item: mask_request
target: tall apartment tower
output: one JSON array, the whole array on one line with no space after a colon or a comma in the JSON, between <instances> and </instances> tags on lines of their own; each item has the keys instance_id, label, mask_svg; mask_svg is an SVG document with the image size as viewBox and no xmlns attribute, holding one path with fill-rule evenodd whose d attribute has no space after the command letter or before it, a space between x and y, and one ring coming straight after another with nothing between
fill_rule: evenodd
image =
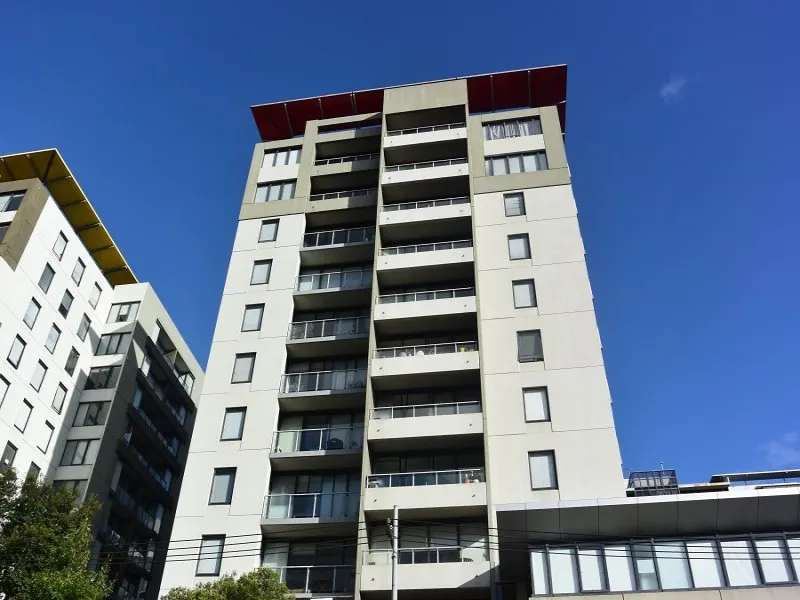
<instances>
[{"instance_id":1,"label":"tall apartment tower","mask_svg":"<svg viewBox=\"0 0 800 600\"><path fill-rule=\"evenodd\" d=\"M0 428L1 468L14 467L20 476L38 476L58 487L77 488L80 498L93 494L103 504L93 523L96 540L92 566L109 561L116 583L114 599L157 599L163 566L204 374L150 284L139 283L57 150L48 150L0 157Z\"/></svg>"},{"instance_id":2,"label":"tall apartment tower","mask_svg":"<svg viewBox=\"0 0 800 600\"><path fill-rule=\"evenodd\" d=\"M687 541L655 543L653 537L798 527L799 495L774 489L773 520L753 518L752 501L765 498L761 489L719 500L720 487L684 489L694 496L677 495L678 485L626 487L565 150L566 66L555 66L296 100L252 107L262 142L255 145L185 475L193 483L180 498L161 592L264 565L275 569L297 597L388 599L391 590L390 545L385 523L396 505L400 516L398 586L401 599L524 599L531 595L673 589L687 556ZM714 582L712 568L689 583ZM752 581L727 577L718 587Z\"/></svg>"}]
</instances>

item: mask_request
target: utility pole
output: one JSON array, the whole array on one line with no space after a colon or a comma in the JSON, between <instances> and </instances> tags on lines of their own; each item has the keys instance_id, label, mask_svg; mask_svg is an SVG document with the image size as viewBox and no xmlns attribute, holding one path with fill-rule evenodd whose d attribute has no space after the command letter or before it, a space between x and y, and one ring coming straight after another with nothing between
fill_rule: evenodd
<instances>
[{"instance_id":1,"label":"utility pole","mask_svg":"<svg viewBox=\"0 0 800 600\"><path fill-rule=\"evenodd\" d=\"M387 532L390 538L392 544L391 559L391 600L397 600L398 596L397 570L398 556L398 541L399 537L398 520L398 505L393 506L393 516L391 520L387 518Z\"/></svg>"}]
</instances>

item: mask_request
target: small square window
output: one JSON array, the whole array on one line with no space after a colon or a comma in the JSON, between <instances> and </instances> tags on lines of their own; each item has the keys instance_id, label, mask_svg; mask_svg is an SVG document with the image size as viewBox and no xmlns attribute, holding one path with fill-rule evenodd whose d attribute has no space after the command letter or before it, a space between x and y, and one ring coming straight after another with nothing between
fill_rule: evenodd
<instances>
[{"instance_id":1,"label":"small square window","mask_svg":"<svg viewBox=\"0 0 800 600\"><path fill-rule=\"evenodd\" d=\"M508 248L510 260L530 259L531 257L529 238L528 233L524 234L508 235Z\"/></svg>"},{"instance_id":2,"label":"small square window","mask_svg":"<svg viewBox=\"0 0 800 600\"><path fill-rule=\"evenodd\" d=\"M48 264L46 264L43 270L43 272L39 280L38 284L40 288L45 294L49 291L52 281L54 277L55 273L54 269Z\"/></svg>"},{"instance_id":3,"label":"small square window","mask_svg":"<svg viewBox=\"0 0 800 600\"><path fill-rule=\"evenodd\" d=\"M61 315L66 318L67 317L73 301L74 299L73 295L67 290L66 290L63 296L60 304L58 310Z\"/></svg>"},{"instance_id":4,"label":"small square window","mask_svg":"<svg viewBox=\"0 0 800 600\"><path fill-rule=\"evenodd\" d=\"M529 362L534 362L543 361L543 350L540 330L525 331L517 332L518 360L520 363Z\"/></svg>"},{"instance_id":5,"label":"small square window","mask_svg":"<svg viewBox=\"0 0 800 600\"><path fill-rule=\"evenodd\" d=\"M49 332L44 345L47 350L52 354L54 353L61 334L61 330L53 323Z\"/></svg>"},{"instance_id":6,"label":"small square window","mask_svg":"<svg viewBox=\"0 0 800 600\"><path fill-rule=\"evenodd\" d=\"M557 477L554 453L553 451L545 451L541 452L529 452L529 463L531 482L531 486L533 490L539 490L558 489Z\"/></svg>"},{"instance_id":7,"label":"small square window","mask_svg":"<svg viewBox=\"0 0 800 600\"><path fill-rule=\"evenodd\" d=\"M279 219L262 220L258 242L271 242L276 240L279 223Z\"/></svg>"},{"instance_id":8,"label":"small square window","mask_svg":"<svg viewBox=\"0 0 800 600\"><path fill-rule=\"evenodd\" d=\"M528 422L550 421L548 395L546 386L538 388L526 388L522 390L523 396L525 419Z\"/></svg>"},{"instance_id":9,"label":"small square window","mask_svg":"<svg viewBox=\"0 0 800 600\"><path fill-rule=\"evenodd\" d=\"M525 208L524 197L522 193L516 193L512 194L504 194L505 217L511 217L525 215L526 213Z\"/></svg>"},{"instance_id":10,"label":"small square window","mask_svg":"<svg viewBox=\"0 0 800 600\"><path fill-rule=\"evenodd\" d=\"M38 361L33 373L30 384L37 392L41 390L48 368L42 361Z\"/></svg>"},{"instance_id":11,"label":"small square window","mask_svg":"<svg viewBox=\"0 0 800 600\"><path fill-rule=\"evenodd\" d=\"M218 576L220 572L225 540L225 535L207 535L202 537L197 561L196 572L196 576Z\"/></svg>"},{"instance_id":12,"label":"small square window","mask_svg":"<svg viewBox=\"0 0 800 600\"><path fill-rule=\"evenodd\" d=\"M512 284L514 304L515 308L537 307L536 295L534 282L533 278L528 280L523 280L513 281Z\"/></svg>"},{"instance_id":13,"label":"small square window","mask_svg":"<svg viewBox=\"0 0 800 600\"><path fill-rule=\"evenodd\" d=\"M31 462L25 479L30 479L37 480L41 472L41 468L35 463Z\"/></svg>"},{"instance_id":14,"label":"small square window","mask_svg":"<svg viewBox=\"0 0 800 600\"><path fill-rule=\"evenodd\" d=\"M57 257L60 261L62 259L66 248L68 243L67 239L63 232L60 232L54 244L53 248L53 252Z\"/></svg>"},{"instance_id":15,"label":"small square window","mask_svg":"<svg viewBox=\"0 0 800 600\"><path fill-rule=\"evenodd\" d=\"M234 366L232 376L231 383L247 383L251 382L253 373L256 354L254 353L246 353L244 354L237 354L235 357Z\"/></svg>"},{"instance_id":16,"label":"small square window","mask_svg":"<svg viewBox=\"0 0 800 600\"><path fill-rule=\"evenodd\" d=\"M20 336L16 336L13 342L8 355L7 356L7 360L15 369L18 368L24 353L27 344Z\"/></svg>"},{"instance_id":17,"label":"small square window","mask_svg":"<svg viewBox=\"0 0 800 600\"><path fill-rule=\"evenodd\" d=\"M257 331L261 330L264 308L264 304L258 304L256 305L247 305L245 308L241 330L242 332Z\"/></svg>"},{"instance_id":18,"label":"small square window","mask_svg":"<svg viewBox=\"0 0 800 600\"><path fill-rule=\"evenodd\" d=\"M12 444L12 443L8 441L3 452L2 457L0 457L0 469L4 468L8 468L12 467L17 453L17 447Z\"/></svg>"},{"instance_id":19,"label":"small square window","mask_svg":"<svg viewBox=\"0 0 800 600\"><path fill-rule=\"evenodd\" d=\"M236 474L236 468L219 468L214 470L209 501L210 505L219 504L223 504L227 505L231 504Z\"/></svg>"},{"instance_id":20,"label":"small square window","mask_svg":"<svg viewBox=\"0 0 800 600\"><path fill-rule=\"evenodd\" d=\"M102 294L102 289L99 284L95 283L91 294L89 300L90 305L94 308L96 308L98 304Z\"/></svg>"},{"instance_id":21,"label":"small square window","mask_svg":"<svg viewBox=\"0 0 800 600\"><path fill-rule=\"evenodd\" d=\"M24 316L23 321L28 327L29 329L33 329L35 323L38 317L41 307L39 303L35 299L31 299Z\"/></svg>"},{"instance_id":22,"label":"small square window","mask_svg":"<svg viewBox=\"0 0 800 600\"><path fill-rule=\"evenodd\" d=\"M253 285L260 285L269 283L270 275L271 273L272 259L255 261L252 270L250 284Z\"/></svg>"},{"instance_id":23,"label":"small square window","mask_svg":"<svg viewBox=\"0 0 800 600\"><path fill-rule=\"evenodd\" d=\"M72 272L72 280L78 285L80 284L85 271L85 263L79 258L76 262L75 266Z\"/></svg>"},{"instance_id":24,"label":"small square window","mask_svg":"<svg viewBox=\"0 0 800 600\"><path fill-rule=\"evenodd\" d=\"M226 408L224 416L220 440L224 441L241 440L242 438L246 414L246 407L236 407L234 408Z\"/></svg>"}]
</instances>

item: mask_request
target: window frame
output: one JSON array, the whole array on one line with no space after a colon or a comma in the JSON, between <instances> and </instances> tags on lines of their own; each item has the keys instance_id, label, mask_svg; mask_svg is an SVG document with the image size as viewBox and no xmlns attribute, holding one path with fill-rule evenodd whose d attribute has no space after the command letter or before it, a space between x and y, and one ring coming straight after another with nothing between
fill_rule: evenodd
<instances>
[{"instance_id":1,"label":"window frame","mask_svg":"<svg viewBox=\"0 0 800 600\"><path fill-rule=\"evenodd\" d=\"M266 204L271 202L294 199L296 191L297 179L288 179L290 180L273 181L257 184L253 204ZM277 189L278 197L270 199L273 189ZM290 195L284 195L288 189Z\"/></svg>"},{"instance_id":2,"label":"window frame","mask_svg":"<svg viewBox=\"0 0 800 600\"><path fill-rule=\"evenodd\" d=\"M1 393L0 394L0 406L1 408L9 390L11 386L10 382L4 376L0 375L0 384L3 384L0 388Z\"/></svg>"},{"instance_id":3,"label":"window frame","mask_svg":"<svg viewBox=\"0 0 800 600\"><path fill-rule=\"evenodd\" d=\"M41 305L35 298L31 298L31 299L23 317L23 323L32 331L40 313L41 309ZM31 307L35 307L35 312L29 324L28 317Z\"/></svg>"},{"instance_id":4,"label":"window frame","mask_svg":"<svg viewBox=\"0 0 800 600\"><path fill-rule=\"evenodd\" d=\"M512 297L515 309L534 308L538 308L538 297L537 299L535 280L532 278L528 279L512 280ZM532 305L517 305L517 296L515 292L515 286L518 284L523 285L530 284L531 289Z\"/></svg>"},{"instance_id":5,"label":"window frame","mask_svg":"<svg viewBox=\"0 0 800 600\"><path fill-rule=\"evenodd\" d=\"M51 354L54 354L58 344L62 332L60 328L53 322L49 331L48 330L48 335L45 341L44 346ZM51 349L48 345L48 342L53 331L57 332L53 344Z\"/></svg>"},{"instance_id":6,"label":"window frame","mask_svg":"<svg viewBox=\"0 0 800 600\"><path fill-rule=\"evenodd\" d=\"M83 313L77 332L78 338L82 341L86 341L86 338L91 328L91 320L89 316L85 313Z\"/></svg>"},{"instance_id":7,"label":"window frame","mask_svg":"<svg viewBox=\"0 0 800 600\"><path fill-rule=\"evenodd\" d=\"M526 423L530 423L551 422L551 416L549 404L549 391L547 386L535 386L531 387L522 387L523 412ZM543 392L543 408L544 418L534 419L529 418L527 407L526 396L527 392Z\"/></svg>"},{"instance_id":8,"label":"window frame","mask_svg":"<svg viewBox=\"0 0 800 600\"><path fill-rule=\"evenodd\" d=\"M93 307L91 308L96 308L101 298L103 290L101 286L96 282L95 282L93 287L92 292L89 298L89 304Z\"/></svg>"},{"instance_id":9,"label":"window frame","mask_svg":"<svg viewBox=\"0 0 800 600\"><path fill-rule=\"evenodd\" d=\"M532 256L529 233L525 232L526 233L513 234L507 235L507 247L509 259L510 261L525 260L530 260ZM513 257L512 254L511 241L518 239L522 239L525 243L525 256Z\"/></svg>"},{"instance_id":10,"label":"window frame","mask_svg":"<svg viewBox=\"0 0 800 600\"><path fill-rule=\"evenodd\" d=\"M55 277L55 271L49 263L46 263L38 282L38 286L46 295L53 284L52 283ZM47 282L43 286L43 282L46 278L45 275L49 273Z\"/></svg>"},{"instance_id":11,"label":"window frame","mask_svg":"<svg viewBox=\"0 0 800 600\"><path fill-rule=\"evenodd\" d=\"M90 368L84 386L84 390L89 390L112 389L116 387L121 369L121 365L107 365L109 366L95 367Z\"/></svg>"},{"instance_id":12,"label":"window frame","mask_svg":"<svg viewBox=\"0 0 800 600\"><path fill-rule=\"evenodd\" d=\"M27 399L23 399L22 403L18 411L14 421L14 427L23 434L29 425L33 410L33 406ZM27 407L27 411L25 415L24 422L20 427L20 417L24 414L22 410Z\"/></svg>"},{"instance_id":13,"label":"window frame","mask_svg":"<svg viewBox=\"0 0 800 600\"><path fill-rule=\"evenodd\" d=\"M106 323L125 323L135 321L137 317L140 306L140 301L133 301L131 302L115 303L111 305ZM119 318L123 313L123 308L125 316L124 321Z\"/></svg>"},{"instance_id":14,"label":"window frame","mask_svg":"<svg viewBox=\"0 0 800 600\"><path fill-rule=\"evenodd\" d=\"M16 335L14 340L9 350L7 357L7 361L14 369L18 369L22 361L27 346L27 342L20 336ZM18 356L16 360L12 360L12 353L17 345L21 345Z\"/></svg>"},{"instance_id":15,"label":"window frame","mask_svg":"<svg viewBox=\"0 0 800 600\"><path fill-rule=\"evenodd\" d=\"M56 388L51 404L51 408L53 408L57 414L61 414L68 392L67 387L63 385L63 383L59 382ZM56 400L63 389L63 397L61 400L60 404L56 405Z\"/></svg>"},{"instance_id":16,"label":"window frame","mask_svg":"<svg viewBox=\"0 0 800 600\"><path fill-rule=\"evenodd\" d=\"M71 278L75 284L79 286L85 273L86 265L81 258L77 258L76 263L71 274ZM78 271L78 267L80 267L80 271L76 279L76 272Z\"/></svg>"},{"instance_id":17,"label":"window frame","mask_svg":"<svg viewBox=\"0 0 800 600\"><path fill-rule=\"evenodd\" d=\"M256 352L249 352L245 353L239 353L235 354L234 362L231 377L231 384L252 383L252 379L256 360ZM252 359L250 363L247 379L243 380L235 380L237 360L249 358L248 357Z\"/></svg>"},{"instance_id":18,"label":"window frame","mask_svg":"<svg viewBox=\"0 0 800 600\"><path fill-rule=\"evenodd\" d=\"M82 439L67 440L64 447L61 458L59 461L59 466L79 466L92 465L96 459L99 451L100 439L96 438L80 438ZM85 447L82 455L81 462L75 464L74 459L76 454L81 443L85 443ZM73 442L74 444L74 448L72 454L72 459L67 464L64 461L68 449ZM90 455L89 449L95 450L91 462L86 462L87 456ZM91 446L94 441L97 446Z\"/></svg>"},{"instance_id":19,"label":"window frame","mask_svg":"<svg viewBox=\"0 0 800 600\"><path fill-rule=\"evenodd\" d=\"M295 164L299 164L302 156L302 146L290 146L292 147L278 148L265 150L264 155L262 158L261 168L270 168L295 165ZM286 156L286 162L278 165L278 156L284 152ZM289 162L295 151L297 160L294 162ZM269 156L271 160L267 161Z\"/></svg>"},{"instance_id":20,"label":"window frame","mask_svg":"<svg viewBox=\"0 0 800 600\"><path fill-rule=\"evenodd\" d=\"M242 321L241 328L241 332L259 332L263 324L263 319L265 307L264 302L259 304L253 304L245 305ZM255 309L259 310L258 320L258 324L255 328L245 329L245 326L247 318L248 310L252 310L250 309Z\"/></svg>"},{"instance_id":21,"label":"window frame","mask_svg":"<svg viewBox=\"0 0 800 600\"><path fill-rule=\"evenodd\" d=\"M247 406L242 406L240 407L226 407L223 414L223 418L220 436L220 441L241 441L243 437L243 432L245 424L247 412ZM226 423L228 416L233 413L238 413L242 415L238 430L236 437L224 437L226 428Z\"/></svg>"},{"instance_id":22,"label":"window frame","mask_svg":"<svg viewBox=\"0 0 800 600\"><path fill-rule=\"evenodd\" d=\"M215 577L220 575L223 556L226 538L225 534L210 534L201 536L201 541L197 557L197 561L195 571L195 576L201 577L210 576ZM207 550L204 549L204 546L207 541L220 542L215 549L215 553L213 557L215 564L213 571L200 571L201 561L210 561L211 559Z\"/></svg>"},{"instance_id":23,"label":"window frame","mask_svg":"<svg viewBox=\"0 0 800 600\"><path fill-rule=\"evenodd\" d=\"M35 367L29 383L35 391L40 392L45 380L48 370L48 366L42 361L40 359ZM40 369L41 371L41 378L38 382L38 386L34 385L35 379Z\"/></svg>"},{"instance_id":24,"label":"window frame","mask_svg":"<svg viewBox=\"0 0 800 600\"><path fill-rule=\"evenodd\" d=\"M65 320L68 316L72 305L74 301L74 295L67 289L66 289L58 307L58 311ZM65 305L65 302L68 298L68 301Z\"/></svg>"},{"instance_id":25,"label":"window frame","mask_svg":"<svg viewBox=\"0 0 800 600\"><path fill-rule=\"evenodd\" d=\"M72 346L67 358L64 369L70 376L74 376L74 374L77 364L80 359L80 353Z\"/></svg>"},{"instance_id":26,"label":"window frame","mask_svg":"<svg viewBox=\"0 0 800 600\"><path fill-rule=\"evenodd\" d=\"M259 232L258 243L275 242L277 239L279 228L280 219L265 219L261 221ZM272 238L264 238L263 235L265 226L271 225L274 224L274 233Z\"/></svg>"},{"instance_id":27,"label":"window frame","mask_svg":"<svg viewBox=\"0 0 800 600\"><path fill-rule=\"evenodd\" d=\"M52 251L53 253L58 259L60 262L62 260L67 247L69 241L65 234L61 230L53 244ZM59 241L63 241L63 246L61 249L60 254L56 248L57 248Z\"/></svg>"},{"instance_id":28,"label":"window frame","mask_svg":"<svg viewBox=\"0 0 800 600\"><path fill-rule=\"evenodd\" d=\"M6 445L3 452L0 456L0 469L8 468L13 467L18 451L18 447L11 442L12 441L7 441ZM6 458L10 453L10 460ZM3 463L8 460L8 465Z\"/></svg>"},{"instance_id":29,"label":"window frame","mask_svg":"<svg viewBox=\"0 0 800 600\"><path fill-rule=\"evenodd\" d=\"M528 461L530 482L532 491L559 490L558 477L558 472L554 450L537 450L537 451L528 451ZM534 482L533 471L531 461L532 457L541 457L544 456L549 457L550 462L549 462L548 466L552 466L552 477L553 483L547 487L534 487Z\"/></svg>"},{"instance_id":30,"label":"window frame","mask_svg":"<svg viewBox=\"0 0 800 600\"><path fill-rule=\"evenodd\" d=\"M272 268L273 259L263 259L254 261L251 271L250 286L259 285L268 285L270 281ZM267 264L268 266L266 273L266 279L262 281L255 282L254 280L257 266L262 266Z\"/></svg>"},{"instance_id":31,"label":"window frame","mask_svg":"<svg viewBox=\"0 0 800 600\"><path fill-rule=\"evenodd\" d=\"M130 332L115 332L117 333L102 334L95 350L95 356L105 356L122 354L126 354L129 348L132 335Z\"/></svg>"},{"instance_id":32,"label":"window frame","mask_svg":"<svg viewBox=\"0 0 800 600\"><path fill-rule=\"evenodd\" d=\"M517 331L517 357L518 363L544 362L543 341L541 331L540 329L531 329L529 330L523 330ZM534 334L534 339L536 333L538 333L539 345L541 349L541 356L537 358L535 355L530 358L522 355L520 342L523 334Z\"/></svg>"},{"instance_id":33,"label":"window frame","mask_svg":"<svg viewBox=\"0 0 800 600\"><path fill-rule=\"evenodd\" d=\"M523 192L514 192L512 193L507 193L503 194L503 198L504 206L505 217L510 218L521 216L526 216L525 196ZM509 214L509 208L507 200L518 197L520 201L519 206L522 211L517 214Z\"/></svg>"},{"instance_id":34,"label":"window frame","mask_svg":"<svg viewBox=\"0 0 800 600\"><path fill-rule=\"evenodd\" d=\"M47 443L45 444L44 448L37 444L37 448L39 448L43 453L47 453L52 442L52 438L55 430L55 428L49 421L45 421L45 428L49 434L47 439Z\"/></svg>"},{"instance_id":35,"label":"window frame","mask_svg":"<svg viewBox=\"0 0 800 600\"><path fill-rule=\"evenodd\" d=\"M213 469L212 480L209 495L208 505L216 506L227 505L231 505L233 496L237 471L237 467L221 467ZM216 482L218 476L222 477L229 476L227 489L225 490L224 499L220 501L213 501Z\"/></svg>"}]
</instances>

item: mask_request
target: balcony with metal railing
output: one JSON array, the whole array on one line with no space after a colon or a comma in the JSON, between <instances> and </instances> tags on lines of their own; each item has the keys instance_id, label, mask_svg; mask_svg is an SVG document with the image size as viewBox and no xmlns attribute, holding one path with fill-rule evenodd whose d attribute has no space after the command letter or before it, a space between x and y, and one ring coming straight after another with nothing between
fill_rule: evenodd
<instances>
[{"instance_id":1,"label":"balcony with metal railing","mask_svg":"<svg viewBox=\"0 0 800 600\"><path fill-rule=\"evenodd\" d=\"M470 444L479 445L483 431L482 406L479 400L470 401L394 406L379 406L371 409L367 436L372 450L386 452L397 452L411 444L418 449L439 450L461 448Z\"/></svg>"},{"instance_id":2,"label":"balcony with metal railing","mask_svg":"<svg viewBox=\"0 0 800 600\"><path fill-rule=\"evenodd\" d=\"M380 162L380 156L377 152L327 158L323 157L316 160L309 175L313 178L336 178L340 185L352 184L357 185L361 182L366 182L364 178L370 175L377 180L377 172Z\"/></svg>"},{"instance_id":3,"label":"balcony with metal railing","mask_svg":"<svg viewBox=\"0 0 800 600\"><path fill-rule=\"evenodd\" d=\"M435 320L442 329L452 330L466 329L470 323L475 324L476 306L475 288L470 286L445 289L435 288L391 294L381 294L377 298L373 315L377 331L384 333L388 327L398 324L419 321L423 330L435 325ZM422 322L429 323L424 326Z\"/></svg>"},{"instance_id":4,"label":"balcony with metal railing","mask_svg":"<svg viewBox=\"0 0 800 600\"><path fill-rule=\"evenodd\" d=\"M375 351L370 374L375 384L381 388L390 389L402 382L403 378L408 378L407 384L417 386L441 385L442 386L464 384L464 378L478 370L480 365L477 341L459 341L453 342L391 347L378 347Z\"/></svg>"},{"instance_id":5,"label":"balcony with metal railing","mask_svg":"<svg viewBox=\"0 0 800 600\"><path fill-rule=\"evenodd\" d=\"M362 263L371 261L374 251L375 229L374 225L337 229L329 229L305 233L300 254L302 266L318 266L351 263Z\"/></svg>"},{"instance_id":6,"label":"balcony with metal railing","mask_svg":"<svg viewBox=\"0 0 800 600\"><path fill-rule=\"evenodd\" d=\"M326 524L325 535L345 535L355 528L358 518L360 499L360 492L332 493L280 493L270 494L265 497L261 526L264 533L279 531L283 533L293 528L297 534L311 525ZM341 528L334 527L341 523ZM308 533L313 536L313 529Z\"/></svg>"},{"instance_id":7,"label":"balcony with metal railing","mask_svg":"<svg viewBox=\"0 0 800 600\"><path fill-rule=\"evenodd\" d=\"M438 160L430 160L418 162L409 162L401 164L389 164L385 165L381 174L381 184L385 186L393 186L413 182L427 182L445 179L460 178L466 178L469 174L469 160L465 157L456 157L454 158L445 158Z\"/></svg>"},{"instance_id":8,"label":"balcony with metal railing","mask_svg":"<svg viewBox=\"0 0 800 600\"><path fill-rule=\"evenodd\" d=\"M292 358L305 358L355 354L365 352L367 347L370 323L367 316L360 317L346 317L308 321L291 322L287 336L287 349Z\"/></svg>"},{"instance_id":9,"label":"balcony with metal railing","mask_svg":"<svg viewBox=\"0 0 800 600\"><path fill-rule=\"evenodd\" d=\"M336 164L343 164L356 162L375 161L379 159L379 153L369 153L363 154L328 158L315 159L314 166L320 166Z\"/></svg>"},{"instance_id":10,"label":"balcony with metal railing","mask_svg":"<svg viewBox=\"0 0 800 600\"><path fill-rule=\"evenodd\" d=\"M372 264L356 268L346 268L318 273L302 273L297 277L295 287L295 305L298 310L314 310L328 309L346 306L362 306L369 302L373 273Z\"/></svg>"},{"instance_id":11,"label":"balcony with metal railing","mask_svg":"<svg viewBox=\"0 0 800 600\"><path fill-rule=\"evenodd\" d=\"M382 287L393 286L405 286L454 280L469 281L474 275L473 263L474 259L473 243L471 239L458 239L397 246L385 246L380 249L376 265L379 282Z\"/></svg>"},{"instance_id":12,"label":"balcony with metal railing","mask_svg":"<svg viewBox=\"0 0 800 600\"><path fill-rule=\"evenodd\" d=\"M399 241L409 241L434 238L443 231L447 231L449 235L467 237L471 235L471 217L472 213L469 195L432 198L428 195L423 200L392 203L387 202L388 198L385 194L378 217L378 221L384 241L388 238Z\"/></svg>"},{"instance_id":13,"label":"balcony with metal railing","mask_svg":"<svg viewBox=\"0 0 800 600\"><path fill-rule=\"evenodd\" d=\"M377 199L377 187L372 187L368 188L351 189L332 192L318 193L311 194L309 198L311 202L320 201L342 200L359 199L363 200L368 199L372 199L373 204Z\"/></svg>"},{"instance_id":14,"label":"balcony with metal railing","mask_svg":"<svg viewBox=\"0 0 800 600\"><path fill-rule=\"evenodd\" d=\"M362 405L366 388L367 376L367 369L364 368L292 373L282 375L279 400L282 411L323 410L337 408L352 408Z\"/></svg>"},{"instance_id":15,"label":"balcony with metal railing","mask_svg":"<svg viewBox=\"0 0 800 600\"><path fill-rule=\"evenodd\" d=\"M330 469L356 467L360 466L364 435L364 425L358 425L321 428L286 430L279 430L274 433L270 458L274 469L302 471L325 468Z\"/></svg>"},{"instance_id":16,"label":"balcony with metal railing","mask_svg":"<svg viewBox=\"0 0 800 600\"><path fill-rule=\"evenodd\" d=\"M279 575L281 581L285 583L291 593L297 595L315 596L322 595L328 596L335 595L353 595L355 588L355 579L356 567L352 565L337 565L335 566L290 566L272 567Z\"/></svg>"}]
</instances>

